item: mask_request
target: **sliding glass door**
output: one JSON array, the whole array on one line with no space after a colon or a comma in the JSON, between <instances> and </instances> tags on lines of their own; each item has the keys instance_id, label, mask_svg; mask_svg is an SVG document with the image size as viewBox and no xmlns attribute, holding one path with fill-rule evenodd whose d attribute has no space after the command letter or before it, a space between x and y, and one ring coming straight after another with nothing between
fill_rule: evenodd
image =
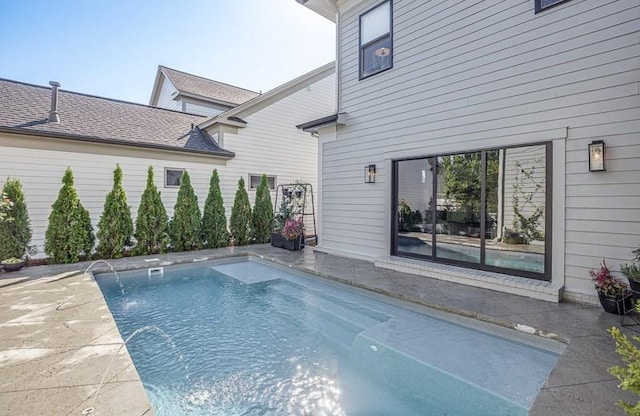
<instances>
[{"instance_id":1,"label":"sliding glass door","mask_svg":"<svg viewBox=\"0 0 640 416\"><path fill-rule=\"evenodd\" d=\"M480 269L504 272L539 279L549 279L550 220L546 214L550 205L550 143L434 156L394 161L393 254L442 262Z\"/></svg>"}]
</instances>

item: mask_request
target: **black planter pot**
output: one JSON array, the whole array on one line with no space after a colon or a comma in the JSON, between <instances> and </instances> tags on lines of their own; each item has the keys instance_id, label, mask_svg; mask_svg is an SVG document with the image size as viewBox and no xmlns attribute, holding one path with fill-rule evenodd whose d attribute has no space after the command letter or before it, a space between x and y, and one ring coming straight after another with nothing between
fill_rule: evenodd
<instances>
[{"instance_id":1,"label":"black planter pot","mask_svg":"<svg viewBox=\"0 0 640 416\"><path fill-rule=\"evenodd\" d=\"M629 284L632 291L632 293L634 300L638 301L640 298L640 281L635 280L631 279L627 279L629 280Z\"/></svg>"},{"instance_id":2,"label":"black planter pot","mask_svg":"<svg viewBox=\"0 0 640 416\"><path fill-rule=\"evenodd\" d=\"M614 296L598 293L599 300L603 308L606 312L618 315L622 315L632 310L633 306L633 297L628 295L622 295Z\"/></svg>"},{"instance_id":3,"label":"black planter pot","mask_svg":"<svg viewBox=\"0 0 640 416\"><path fill-rule=\"evenodd\" d=\"M279 233L271 233L271 245L275 247L284 248L289 250L296 251L301 249L300 239L289 240L285 238Z\"/></svg>"},{"instance_id":4,"label":"black planter pot","mask_svg":"<svg viewBox=\"0 0 640 416\"><path fill-rule=\"evenodd\" d=\"M20 270L24 265L25 263L23 262L19 262L21 263L12 263L8 264L4 263L2 264L3 268L6 272L12 272Z\"/></svg>"}]
</instances>

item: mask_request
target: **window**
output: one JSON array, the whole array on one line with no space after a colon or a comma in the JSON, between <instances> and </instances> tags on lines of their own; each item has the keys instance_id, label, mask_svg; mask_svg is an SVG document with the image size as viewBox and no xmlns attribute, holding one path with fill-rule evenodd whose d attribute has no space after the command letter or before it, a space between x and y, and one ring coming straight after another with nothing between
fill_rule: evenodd
<instances>
[{"instance_id":1,"label":"window","mask_svg":"<svg viewBox=\"0 0 640 416\"><path fill-rule=\"evenodd\" d=\"M253 174L249 174L249 185L251 190L253 190L257 189L257 188L260 183L262 175ZM269 188L271 190L275 190L276 186L276 176L271 176L267 175L267 179Z\"/></svg>"},{"instance_id":2,"label":"window","mask_svg":"<svg viewBox=\"0 0 640 416\"><path fill-rule=\"evenodd\" d=\"M393 254L464 266L477 269L507 273L536 279L549 280L551 228L550 218L546 215L550 210L550 176L551 144L539 144L425 157L394 162L394 209Z\"/></svg>"},{"instance_id":3,"label":"window","mask_svg":"<svg viewBox=\"0 0 640 416\"><path fill-rule=\"evenodd\" d=\"M165 168L165 188L177 187L181 186L180 185L180 179L184 170L184 169Z\"/></svg>"},{"instance_id":4,"label":"window","mask_svg":"<svg viewBox=\"0 0 640 416\"><path fill-rule=\"evenodd\" d=\"M385 1L360 16L360 79L362 79L391 68L393 52L391 31L392 19L392 8L391 1Z\"/></svg>"},{"instance_id":5,"label":"window","mask_svg":"<svg viewBox=\"0 0 640 416\"><path fill-rule=\"evenodd\" d=\"M569 0L535 0L535 13L537 13L552 7L560 4Z\"/></svg>"}]
</instances>

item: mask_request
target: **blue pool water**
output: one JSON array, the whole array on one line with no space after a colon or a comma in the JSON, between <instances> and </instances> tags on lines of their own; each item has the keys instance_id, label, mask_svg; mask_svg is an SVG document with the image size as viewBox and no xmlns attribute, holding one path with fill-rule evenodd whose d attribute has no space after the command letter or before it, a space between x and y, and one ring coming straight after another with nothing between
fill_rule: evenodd
<instances>
[{"instance_id":1,"label":"blue pool water","mask_svg":"<svg viewBox=\"0 0 640 416\"><path fill-rule=\"evenodd\" d=\"M167 267L162 276L148 275L147 270L122 273L118 282L112 274L100 274L96 278L124 340L140 328L150 327L131 339L127 347L158 416L205 415L440 415L473 416L526 415L563 346L547 340L540 340L487 324L448 316L392 301L252 260Z\"/></svg>"}]
</instances>

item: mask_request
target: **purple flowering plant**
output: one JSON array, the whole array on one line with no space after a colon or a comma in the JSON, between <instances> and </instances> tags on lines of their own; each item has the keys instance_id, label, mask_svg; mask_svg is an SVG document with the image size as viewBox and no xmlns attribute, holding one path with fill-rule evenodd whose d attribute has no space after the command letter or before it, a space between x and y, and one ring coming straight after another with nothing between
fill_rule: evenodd
<instances>
[{"instance_id":1,"label":"purple flowering plant","mask_svg":"<svg viewBox=\"0 0 640 416\"><path fill-rule=\"evenodd\" d=\"M613 276L610 270L603 259L599 270L595 269L591 269L589 273L596 289L600 293L611 296L617 296L622 295L629 290L628 284L620 278Z\"/></svg>"},{"instance_id":2,"label":"purple flowering plant","mask_svg":"<svg viewBox=\"0 0 640 416\"><path fill-rule=\"evenodd\" d=\"M301 217L296 219L287 219L283 228L281 232L281 235L288 240L292 240L296 239L300 237L304 234L304 224Z\"/></svg>"}]
</instances>

